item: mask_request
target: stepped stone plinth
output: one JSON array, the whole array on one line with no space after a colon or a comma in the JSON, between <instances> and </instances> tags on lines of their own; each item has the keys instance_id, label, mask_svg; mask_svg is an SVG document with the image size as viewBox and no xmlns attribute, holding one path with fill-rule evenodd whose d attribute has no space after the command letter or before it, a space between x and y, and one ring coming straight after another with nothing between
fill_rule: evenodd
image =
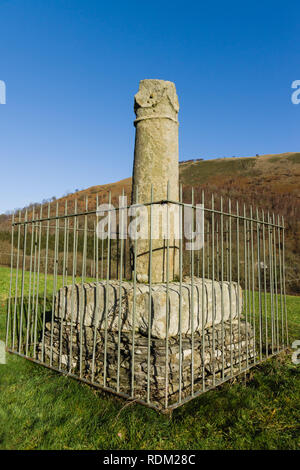
<instances>
[{"instance_id":1,"label":"stepped stone plinth","mask_svg":"<svg viewBox=\"0 0 300 470\"><path fill-rule=\"evenodd\" d=\"M220 282L204 279L194 278L193 289L191 279L186 278L181 286L182 296L181 323L179 312L179 300L180 284L176 282L170 284L168 294L165 284L155 284L150 290L148 285L137 284L135 317L133 317L133 283L123 281L121 300L119 293L119 283L116 281L81 284L60 288L55 300L53 337L51 354L51 322L46 324L44 347L44 357L49 361L51 355L54 364L59 364L59 358L61 354L61 367L78 375L80 368L80 355L82 359L81 369L83 378L96 381L103 385L104 375L104 366L106 362L106 386L115 390L117 386L118 351L120 351L120 371L119 386L121 392L131 394L132 363L134 358L134 383L136 396L146 400L148 373L149 295L151 295L150 372L150 393L152 402L160 408L164 406L167 382L167 392L170 402L178 400L180 376L179 364L181 355L181 385L182 397L191 394L192 369L192 340L194 345L193 363L194 367L194 389L201 389L204 371L206 386L212 385L213 375L220 378L223 366L225 374L246 364L254 355L253 331L250 324L241 319L242 301L242 290L236 283ZM169 298L169 330L166 329L166 299ZM166 360L166 338L168 342L168 359ZM42 357L42 344L40 343L38 355ZM107 310L107 335L104 329ZM107 356L104 360L105 336ZM194 308L191 307L192 296L194 300ZM192 310L194 317L192 333ZM93 350L95 353L93 370ZM108 302L106 310L105 298ZM72 349L72 365L70 362Z\"/></svg>"}]
</instances>

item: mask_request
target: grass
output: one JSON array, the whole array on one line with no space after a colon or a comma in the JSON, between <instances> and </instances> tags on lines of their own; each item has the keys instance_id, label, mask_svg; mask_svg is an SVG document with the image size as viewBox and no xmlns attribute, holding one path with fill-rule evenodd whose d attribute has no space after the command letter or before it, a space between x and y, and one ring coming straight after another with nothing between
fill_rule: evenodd
<instances>
[{"instance_id":1,"label":"grass","mask_svg":"<svg viewBox=\"0 0 300 470\"><path fill-rule=\"evenodd\" d=\"M135 403L125 407L125 402L14 355L7 355L7 365L0 365L0 449L160 449L299 449L299 367L292 363L290 355L284 353L249 371L246 382L240 378L207 393L174 411L171 419ZM290 340L300 339L300 297L287 296L287 305L289 318ZM4 308L9 286L9 269L0 267L0 338L4 339L5 312ZM26 275L25 286L29 282ZM49 286L51 292L51 278Z\"/></svg>"},{"instance_id":2,"label":"grass","mask_svg":"<svg viewBox=\"0 0 300 470\"><path fill-rule=\"evenodd\" d=\"M237 175L241 174L244 176L257 176L258 174L257 170L255 170L255 165L256 163L255 158L236 158L231 159L226 159L206 160L194 163L184 164L179 167L182 180L191 184L202 184L206 182L210 176L223 175Z\"/></svg>"},{"instance_id":3,"label":"grass","mask_svg":"<svg viewBox=\"0 0 300 470\"><path fill-rule=\"evenodd\" d=\"M291 155L286 158L293 163L300 163L300 153L296 153L296 154Z\"/></svg>"}]
</instances>

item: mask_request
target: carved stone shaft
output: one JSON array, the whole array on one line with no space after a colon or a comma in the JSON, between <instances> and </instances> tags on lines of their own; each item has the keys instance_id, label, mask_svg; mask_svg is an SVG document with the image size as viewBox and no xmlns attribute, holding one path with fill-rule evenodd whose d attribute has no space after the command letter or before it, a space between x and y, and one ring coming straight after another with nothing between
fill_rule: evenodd
<instances>
[{"instance_id":1,"label":"carved stone shaft","mask_svg":"<svg viewBox=\"0 0 300 470\"><path fill-rule=\"evenodd\" d=\"M179 105L174 83L168 81L152 79L147 79L140 82L139 90L135 97L134 109L136 114L135 126L136 130L134 159L133 180L132 203L136 203L136 193L138 189L138 202L142 204L149 203L151 199L151 185L153 185L153 201L167 200L167 189L169 181L169 200L178 201L179 185L178 154L178 115ZM152 282L165 282L167 278L167 240L162 237L152 240ZM149 282L149 240L139 240L137 251L137 280L141 282ZM171 224L169 228L171 232L169 239L169 281L177 279L179 266L178 242L175 238ZM169 204L169 215L174 210L178 212L179 208L173 204ZM150 210L148 206L148 232L150 237ZM152 210L153 218L157 212ZM166 214L166 204L164 208Z\"/></svg>"}]
</instances>

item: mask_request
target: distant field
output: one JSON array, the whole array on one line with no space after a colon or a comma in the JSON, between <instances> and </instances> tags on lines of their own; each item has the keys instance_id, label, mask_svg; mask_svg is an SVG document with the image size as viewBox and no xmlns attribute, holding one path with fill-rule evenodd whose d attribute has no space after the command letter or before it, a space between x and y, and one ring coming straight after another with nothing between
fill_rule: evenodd
<instances>
[{"instance_id":1,"label":"distant field","mask_svg":"<svg viewBox=\"0 0 300 470\"><path fill-rule=\"evenodd\" d=\"M249 371L246 386L241 377L199 397L174 412L171 419L135 403L125 407L125 402L16 356L7 354L7 365L0 365L0 449L156 449L160 450L171 449L299 449L299 399L300 395L299 366L292 364L290 354L282 354ZM287 296L290 339L300 339L300 297ZM5 314L5 303L9 287L9 269L0 267L0 338L4 340ZM53 289L51 275L49 281L49 290ZM28 286L28 272L24 284Z\"/></svg>"}]
</instances>

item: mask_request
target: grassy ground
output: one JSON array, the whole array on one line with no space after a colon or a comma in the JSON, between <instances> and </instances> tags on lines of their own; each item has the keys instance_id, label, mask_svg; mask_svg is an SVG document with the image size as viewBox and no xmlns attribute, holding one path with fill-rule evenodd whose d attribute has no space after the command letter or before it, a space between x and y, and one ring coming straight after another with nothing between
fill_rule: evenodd
<instances>
[{"instance_id":1,"label":"grassy ground","mask_svg":"<svg viewBox=\"0 0 300 470\"><path fill-rule=\"evenodd\" d=\"M14 355L7 355L7 365L0 365L0 449L197 449L299 449L299 399L300 393L299 366L292 364L290 354L283 354L251 370L247 377L247 382L242 378L226 384L195 399L174 412L171 419L135 403L125 406L124 402ZM300 339L300 297L287 296L290 334L290 340ZM5 313L4 308L9 286L9 269L0 267L0 338L4 340ZM24 285L29 285L26 277Z\"/></svg>"}]
</instances>

